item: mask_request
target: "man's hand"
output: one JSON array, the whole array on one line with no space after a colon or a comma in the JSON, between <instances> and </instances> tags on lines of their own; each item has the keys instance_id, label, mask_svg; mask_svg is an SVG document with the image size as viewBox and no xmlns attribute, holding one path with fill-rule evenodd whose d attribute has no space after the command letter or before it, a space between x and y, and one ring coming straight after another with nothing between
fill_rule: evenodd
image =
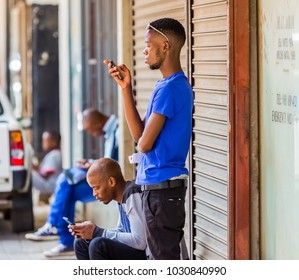
<instances>
[{"instance_id":1,"label":"man's hand","mask_svg":"<svg viewBox=\"0 0 299 280\"><path fill-rule=\"evenodd\" d=\"M82 159L78 161L77 160L76 165L77 167L82 169L84 170L88 170L90 167L92 163L93 162L91 162L86 159Z\"/></svg>"},{"instance_id":2,"label":"man's hand","mask_svg":"<svg viewBox=\"0 0 299 280\"><path fill-rule=\"evenodd\" d=\"M70 233L77 238L81 237L82 238L86 240L88 240L92 239L94 230L96 227L96 225L90 221L85 221L82 223L77 223L74 225L70 225L68 226L69 230Z\"/></svg>"},{"instance_id":3,"label":"man's hand","mask_svg":"<svg viewBox=\"0 0 299 280\"><path fill-rule=\"evenodd\" d=\"M131 88L131 75L129 70L124 64L120 65L115 65L112 68L111 61L106 59L102 62L107 65L108 65L108 71L110 75L111 75L121 88L123 88L123 89L128 87ZM119 74L122 78L123 79L119 79Z\"/></svg>"}]
</instances>

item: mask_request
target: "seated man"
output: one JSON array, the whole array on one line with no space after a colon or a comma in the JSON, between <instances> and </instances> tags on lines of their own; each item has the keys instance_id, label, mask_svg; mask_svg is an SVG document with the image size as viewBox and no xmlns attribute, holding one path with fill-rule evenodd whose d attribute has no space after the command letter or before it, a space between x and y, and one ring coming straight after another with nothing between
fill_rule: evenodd
<instances>
[{"instance_id":1,"label":"seated man","mask_svg":"<svg viewBox=\"0 0 299 280\"><path fill-rule=\"evenodd\" d=\"M126 182L121 172L119 164L114 160L107 158L101 158L93 163L87 173L87 180L91 188L96 199L103 202L104 204L108 204L113 200L118 202L119 216L119 221L116 229L105 229L98 227L93 223L89 221L73 225L69 225L70 232L76 237L74 245L77 259L82 260L146 260L145 250L146 246L145 231L141 206L141 188L133 182Z\"/></svg>"},{"instance_id":2,"label":"seated man","mask_svg":"<svg viewBox=\"0 0 299 280\"><path fill-rule=\"evenodd\" d=\"M91 161L85 160L81 160L77 167L72 168L60 174L56 182L54 197L54 201L51 206L49 214L45 225L33 233L27 233L25 236L26 239L37 241L59 239L59 244L50 250L45 252L44 251L45 256L50 257L73 254L73 246L74 238L68 230L66 222L61 218L64 216L68 217L72 220L74 219L75 211L75 204L78 200L84 203L94 201L92 190L89 186L86 180L86 173L91 164ZM83 113L83 130L85 131L94 137L99 137L104 135L105 139L104 157L118 159L118 121L115 115L111 115L110 117L105 116L95 109L86 109Z\"/></svg>"},{"instance_id":3,"label":"seated man","mask_svg":"<svg viewBox=\"0 0 299 280\"><path fill-rule=\"evenodd\" d=\"M46 153L42 160L40 164L32 164L33 168L32 173L32 186L40 192L40 194L50 197L54 191L56 179L62 170L62 163L60 147L60 135L58 132L44 131L42 135L42 147L44 152Z\"/></svg>"}]
</instances>

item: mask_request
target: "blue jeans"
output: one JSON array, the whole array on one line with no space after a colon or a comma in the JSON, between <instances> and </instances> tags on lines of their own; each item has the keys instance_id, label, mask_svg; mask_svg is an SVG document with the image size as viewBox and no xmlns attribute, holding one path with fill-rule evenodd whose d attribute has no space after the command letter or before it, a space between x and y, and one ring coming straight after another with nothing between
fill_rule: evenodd
<instances>
[{"instance_id":1,"label":"blue jeans","mask_svg":"<svg viewBox=\"0 0 299 280\"><path fill-rule=\"evenodd\" d=\"M72 221L74 221L75 213L75 205L76 201L80 201L84 203L95 201L92 190L85 179L74 185L70 185L66 179L65 175L62 172L57 179L56 182L54 194L54 201L51 207L50 212L48 216L47 222L56 227L57 227L59 236L60 243L69 247L73 247L74 238L69 232L68 225L63 219L62 217L66 216ZM75 176L79 174L79 172L84 172L86 176L86 171L78 168L71 168L70 170Z\"/></svg>"}]
</instances>

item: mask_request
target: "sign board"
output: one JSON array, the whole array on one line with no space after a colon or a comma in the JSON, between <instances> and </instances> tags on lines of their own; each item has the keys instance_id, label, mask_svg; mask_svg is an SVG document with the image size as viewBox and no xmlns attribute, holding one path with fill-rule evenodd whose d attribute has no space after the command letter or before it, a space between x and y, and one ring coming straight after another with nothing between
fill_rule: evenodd
<instances>
[{"instance_id":1,"label":"sign board","mask_svg":"<svg viewBox=\"0 0 299 280\"><path fill-rule=\"evenodd\" d=\"M261 0L259 4L259 54L260 106L260 121L261 189L261 221L262 237L261 242L263 259L299 259L299 221L298 217L299 211L299 12L299 1L293 0Z\"/></svg>"}]
</instances>

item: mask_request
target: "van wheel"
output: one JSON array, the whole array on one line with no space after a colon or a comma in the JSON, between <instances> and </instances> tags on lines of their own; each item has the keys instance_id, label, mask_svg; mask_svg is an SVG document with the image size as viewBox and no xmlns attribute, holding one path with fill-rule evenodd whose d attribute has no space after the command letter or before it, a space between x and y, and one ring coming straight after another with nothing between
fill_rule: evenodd
<instances>
[{"instance_id":1,"label":"van wheel","mask_svg":"<svg viewBox=\"0 0 299 280\"><path fill-rule=\"evenodd\" d=\"M13 232L18 232L33 231L34 229L34 217L33 213L32 192L31 185L30 183L30 187L27 193L18 194L13 197L12 202L11 216L12 228Z\"/></svg>"}]
</instances>

